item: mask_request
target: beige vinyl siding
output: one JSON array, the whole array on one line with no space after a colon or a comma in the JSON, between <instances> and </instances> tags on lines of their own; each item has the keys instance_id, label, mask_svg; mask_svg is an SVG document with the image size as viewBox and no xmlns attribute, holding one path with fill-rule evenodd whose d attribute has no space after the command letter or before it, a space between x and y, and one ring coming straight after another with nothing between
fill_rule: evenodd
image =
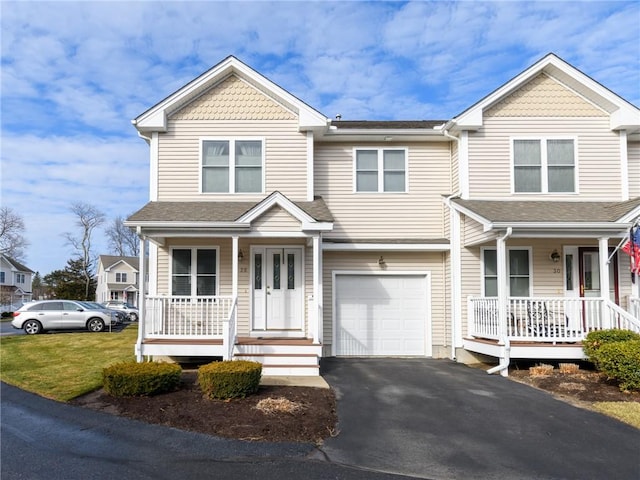
<instances>
[{"instance_id":1,"label":"beige vinyl siding","mask_svg":"<svg viewBox=\"0 0 640 480\"><path fill-rule=\"evenodd\" d=\"M160 134L158 149L158 201L183 200L218 200L222 201L235 200L258 201L268 194L277 190L293 200L306 200L307 145L305 135L298 131L297 120L261 121L222 121L186 120L178 121L170 120L167 133ZM265 170L263 174L265 181L265 192L258 194L222 194L200 193L201 171L200 147L202 138L239 138L264 139Z\"/></svg>"},{"instance_id":2,"label":"beige vinyl siding","mask_svg":"<svg viewBox=\"0 0 640 480\"><path fill-rule=\"evenodd\" d=\"M459 156L458 154L459 150L457 141L453 141L449 143L450 147L451 157L451 175L450 173L451 181L451 194L460 194L459 173Z\"/></svg>"},{"instance_id":3,"label":"beige vinyl siding","mask_svg":"<svg viewBox=\"0 0 640 480\"><path fill-rule=\"evenodd\" d=\"M432 343L434 348L434 355L445 346L450 344L451 330L449 319L448 281L445 258L448 254L441 252L381 252L370 251L366 252L325 252L323 258L323 344L328 345L332 343L333 308L332 293L333 271L345 271L382 272L378 262L379 257L383 254L386 265L384 272L411 272L418 271L431 273L431 296L428 300L431 305Z\"/></svg>"},{"instance_id":4,"label":"beige vinyl siding","mask_svg":"<svg viewBox=\"0 0 640 480\"><path fill-rule=\"evenodd\" d=\"M495 235L495 233L489 232L484 232L484 228L483 225L470 218L463 215L462 220L463 227L462 228L463 236L462 241L463 245L473 245L483 243L491 240Z\"/></svg>"},{"instance_id":5,"label":"beige vinyl siding","mask_svg":"<svg viewBox=\"0 0 640 480\"><path fill-rule=\"evenodd\" d=\"M640 197L640 142L630 142L628 145L628 170L629 192L630 198Z\"/></svg>"},{"instance_id":6,"label":"beige vinyl siding","mask_svg":"<svg viewBox=\"0 0 640 480\"><path fill-rule=\"evenodd\" d=\"M316 144L315 149L315 194L323 197L334 217L334 230L324 236L328 238L372 238L376 239L419 238L442 238L444 234L444 207L442 195L450 193L450 153L448 141L436 143L356 145L363 148L408 148L408 193L354 193L353 144Z\"/></svg>"},{"instance_id":7,"label":"beige vinyl siding","mask_svg":"<svg viewBox=\"0 0 640 480\"><path fill-rule=\"evenodd\" d=\"M275 206L270 209L259 218L252 223L252 230L258 232L271 232L294 231L301 231L301 226L300 222L279 206Z\"/></svg>"},{"instance_id":8,"label":"beige vinyl siding","mask_svg":"<svg viewBox=\"0 0 640 480\"><path fill-rule=\"evenodd\" d=\"M304 240L300 239L293 240L287 239L261 239L239 238L239 249L243 251L244 257L239 263L237 318L238 326L238 335L249 335L251 328L251 280L250 276L251 266L250 250L251 246L267 246L271 245L284 246L302 246L303 248L305 286L303 311L305 316L303 323L306 329L307 321L307 297L313 294L313 274L312 249L305 247ZM228 238L211 238L209 239L171 239L166 246L158 248L158 295L171 295L170 278L170 249L176 247L193 248L218 248L219 261L218 284L218 295L232 295L232 241Z\"/></svg>"},{"instance_id":9,"label":"beige vinyl siding","mask_svg":"<svg viewBox=\"0 0 640 480\"><path fill-rule=\"evenodd\" d=\"M471 198L493 198L504 197L538 199L552 199L610 200L621 197L620 145L618 135L609 129L609 119L605 117L579 118L551 118L494 117L485 119L484 126L478 131L469 134L469 164L470 194ZM512 194L511 177L511 143L514 138L542 138L540 137L567 138L575 138L579 196L574 194Z\"/></svg>"}]
</instances>

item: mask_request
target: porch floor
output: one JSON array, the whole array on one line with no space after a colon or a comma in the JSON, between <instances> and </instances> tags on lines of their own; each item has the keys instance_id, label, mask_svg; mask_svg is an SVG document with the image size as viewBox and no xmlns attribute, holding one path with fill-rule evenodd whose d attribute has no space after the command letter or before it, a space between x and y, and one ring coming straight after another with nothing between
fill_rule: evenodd
<instances>
[{"instance_id":1,"label":"porch floor","mask_svg":"<svg viewBox=\"0 0 640 480\"><path fill-rule=\"evenodd\" d=\"M566 343L511 341L510 348L509 357L515 359L522 359L541 360L545 359L568 360L583 360L587 357L585 357L581 342ZM470 351L498 358L502 358L504 354L504 345L499 344L497 340L480 338L468 338L463 339L464 349Z\"/></svg>"},{"instance_id":2,"label":"porch floor","mask_svg":"<svg viewBox=\"0 0 640 480\"><path fill-rule=\"evenodd\" d=\"M312 339L303 338L259 337L237 337L235 345L313 345ZM222 339L199 339L194 337L190 339L171 339L145 338L142 344L171 345L223 345Z\"/></svg>"}]
</instances>

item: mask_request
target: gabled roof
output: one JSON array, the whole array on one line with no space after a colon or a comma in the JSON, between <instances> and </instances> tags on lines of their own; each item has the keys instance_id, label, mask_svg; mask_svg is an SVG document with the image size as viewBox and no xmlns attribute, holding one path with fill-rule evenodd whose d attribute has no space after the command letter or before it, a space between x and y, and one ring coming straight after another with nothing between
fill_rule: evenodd
<instances>
[{"instance_id":1,"label":"gabled roof","mask_svg":"<svg viewBox=\"0 0 640 480\"><path fill-rule=\"evenodd\" d=\"M598 227L607 228L615 227L627 228L634 218L640 216L640 197L624 202L568 201L555 201L465 200L456 197L450 201L456 209L485 225L485 229L524 225L531 227L556 225L561 228L594 228Z\"/></svg>"},{"instance_id":2,"label":"gabled roof","mask_svg":"<svg viewBox=\"0 0 640 480\"><path fill-rule=\"evenodd\" d=\"M26 266L12 258L4 254L0 254L13 268L15 270L19 272L32 273L36 273L30 269Z\"/></svg>"},{"instance_id":3,"label":"gabled roof","mask_svg":"<svg viewBox=\"0 0 640 480\"><path fill-rule=\"evenodd\" d=\"M520 88L535 77L542 73L546 74L563 84L581 96L605 111L610 115L610 130L620 130L624 129L630 132L640 130L640 112L638 108L552 53L550 53L530 67L491 93L447 123L446 129L473 130L483 126L483 112Z\"/></svg>"},{"instance_id":4,"label":"gabled roof","mask_svg":"<svg viewBox=\"0 0 640 480\"><path fill-rule=\"evenodd\" d=\"M132 122L139 132L166 131L168 116L186 105L232 75L235 75L248 83L287 109L295 113L298 117L299 127L301 131L327 128L328 118L296 97L283 89L233 56L229 56L213 67L135 118Z\"/></svg>"},{"instance_id":5,"label":"gabled roof","mask_svg":"<svg viewBox=\"0 0 640 480\"><path fill-rule=\"evenodd\" d=\"M125 256L101 255L100 254L99 259L100 263L102 264L105 270L111 269L120 263L125 263L132 267L133 269L138 270L139 268L139 257Z\"/></svg>"},{"instance_id":6,"label":"gabled roof","mask_svg":"<svg viewBox=\"0 0 640 480\"><path fill-rule=\"evenodd\" d=\"M152 201L136 212L126 220L125 225L134 226L138 225L191 226L232 227L235 222L241 223L250 222L276 203L298 218L303 214L310 220L323 223L332 223L333 218L323 199L317 196L313 201L293 202L279 192L275 192L259 202L209 201Z\"/></svg>"}]
</instances>

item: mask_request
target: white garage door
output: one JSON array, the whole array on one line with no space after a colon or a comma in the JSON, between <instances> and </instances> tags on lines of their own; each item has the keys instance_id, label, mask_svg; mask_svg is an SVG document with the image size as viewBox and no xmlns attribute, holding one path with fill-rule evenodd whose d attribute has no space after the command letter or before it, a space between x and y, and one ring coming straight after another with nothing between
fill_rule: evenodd
<instances>
[{"instance_id":1,"label":"white garage door","mask_svg":"<svg viewBox=\"0 0 640 480\"><path fill-rule=\"evenodd\" d=\"M335 354L342 356L423 356L427 354L428 292L427 275L379 275L335 274Z\"/></svg>"}]
</instances>

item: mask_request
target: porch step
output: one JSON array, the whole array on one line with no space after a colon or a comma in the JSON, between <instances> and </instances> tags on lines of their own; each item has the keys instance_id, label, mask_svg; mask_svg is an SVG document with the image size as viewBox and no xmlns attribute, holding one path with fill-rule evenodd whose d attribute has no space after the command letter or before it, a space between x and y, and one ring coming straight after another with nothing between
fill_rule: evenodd
<instances>
[{"instance_id":1,"label":"porch step","mask_svg":"<svg viewBox=\"0 0 640 480\"><path fill-rule=\"evenodd\" d=\"M234 359L260 362L263 366L263 376L319 376L319 358L321 354L322 346L313 344L309 339L252 339L243 341L240 338L235 347Z\"/></svg>"}]
</instances>

